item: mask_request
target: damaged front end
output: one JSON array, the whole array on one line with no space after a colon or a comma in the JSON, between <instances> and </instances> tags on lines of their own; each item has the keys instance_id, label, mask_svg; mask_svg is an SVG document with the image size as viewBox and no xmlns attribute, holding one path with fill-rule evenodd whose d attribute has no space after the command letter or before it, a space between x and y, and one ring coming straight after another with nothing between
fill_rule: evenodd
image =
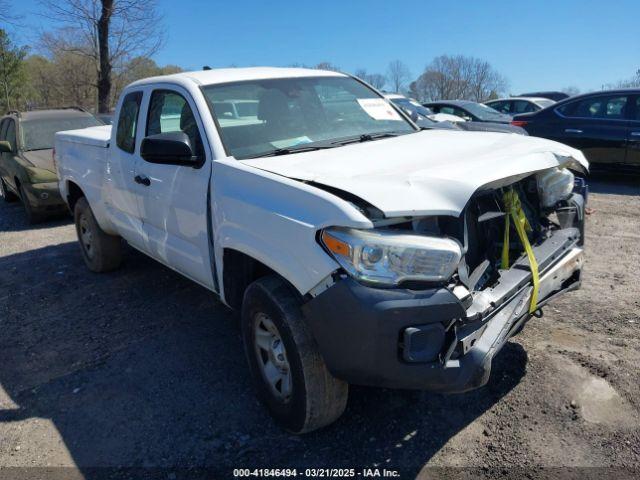
<instances>
[{"instance_id":1,"label":"damaged front end","mask_svg":"<svg viewBox=\"0 0 640 480\"><path fill-rule=\"evenodd\" d=\"M343 273L335 275L331 285L306 303L304 308L326 362L333 374L352 383L401 388L414 388L450 392L464 391L484 385L488 379L493 358L511 336L515 335L532 315L540 316L542 307L559 294L579 287L583 258L585 188L574 188L574 175L563 168L552 168L538 173L489 185L473 194L459 217L441 216L373 220L379 240L365 239L359 244L351 239L353 234L329 229L320 239L324 246L343 265ZM507 198L517 199L518 216L510 211ZM399 247L386 238L400 238ZM522 226L521 232L515 225L519 220Z\"/></svg>"}]
</instances>

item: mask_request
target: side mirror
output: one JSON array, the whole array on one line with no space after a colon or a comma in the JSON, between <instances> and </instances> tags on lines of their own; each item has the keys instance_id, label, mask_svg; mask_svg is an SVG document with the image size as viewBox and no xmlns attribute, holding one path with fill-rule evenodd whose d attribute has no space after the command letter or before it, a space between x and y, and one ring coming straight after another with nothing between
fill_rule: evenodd
<instances>
[{"instance_id":1,"label":"side mirror","mask_svg":"<svg viewBox=\"0 0 640 480\"><path fill-rule=\"evenodd\" d=\"M178 132L171 132L154 135L149 136L143 139L140 152L141 157L146 161L151 163L173 165L190 166L198 169L202 164L203 159L199 156L194 155L190 139L186 133L180 131Z\"/></svg>"},{"instance_id":2,"label":"side mirror","mask_svg":"<svg viewBox=\"0 0 640 480\"><path fill-rule=\"evenodd\" d=\"M13 149L11 143L8 141L0 141L0 153L13 153Z\"/></svg>"}]
</instances>

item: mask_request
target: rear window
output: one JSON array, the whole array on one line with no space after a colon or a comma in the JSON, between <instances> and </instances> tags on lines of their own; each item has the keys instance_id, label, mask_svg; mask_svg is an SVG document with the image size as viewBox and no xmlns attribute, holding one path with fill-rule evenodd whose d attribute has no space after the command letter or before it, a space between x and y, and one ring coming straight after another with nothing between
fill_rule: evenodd
<instances>
[{"instance_id":1,"label":"rear window","mask_svg":"<svg viewBox=\"0 0 640 480\"><path fill-rule=\"evenodd\" d=\"M52 149L54 145L54 139L55 133L62 131L80 129L103 124L91 115L88 115L71 117L38 119L25 120L20 123L23 149L27 151L34 150L39 150Z\"/></svg>"}]
</instances>

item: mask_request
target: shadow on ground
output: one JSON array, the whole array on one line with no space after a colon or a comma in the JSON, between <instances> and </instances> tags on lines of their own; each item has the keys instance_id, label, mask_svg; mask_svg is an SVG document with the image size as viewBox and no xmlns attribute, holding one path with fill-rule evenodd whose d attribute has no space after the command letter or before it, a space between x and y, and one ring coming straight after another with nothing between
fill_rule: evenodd
<instances>
[{"instance_id":1,"label":"shadow on ground","mask_svg":"<svg viewBox=\"0 0 640 480\"><path fill-rule=\"evenodd\" d=\"M488 387L463 395L410 394L406 392L358 387L352 388L347 410L339 421L324 430L301 437L289 435L274 425L252 392L235 317L206 290L135 251L128 251L124 266L115 273L99 275L86 271L74 241L0 258L0 317L3 325L0 340L0 384L18 408L0 410L0 429L8 423L36 417L51 419L75 464L83 470L101 466L179 468L206 467L229 476L233 467L312 467L399 465L415 474L451 437L475 420L519 383L526 370L527 355L518 344L509 343L499 355Z\"/></svg>"},{"instance_id":2,"label":"shadow on ground","mask_svg":"<svg viewBox=\"0 0 640 480\"><path fill-rule=\"evenodd\" d=\"M631 173L623 175L608 171L598 170L591 172L588 178L589 192L598 193L622 195L632 195L636 196L640 195L640 168L637 173Z\"/></svg>"}]
</instances>

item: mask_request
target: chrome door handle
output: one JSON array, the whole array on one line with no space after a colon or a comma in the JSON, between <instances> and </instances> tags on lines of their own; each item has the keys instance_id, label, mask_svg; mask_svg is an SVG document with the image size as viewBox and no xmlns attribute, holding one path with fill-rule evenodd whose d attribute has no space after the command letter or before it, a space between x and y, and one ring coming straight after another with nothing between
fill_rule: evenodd
<instances>
[{"instance_id":1,"label":"chrome door handle","mask_svg":"<svg viewBox=\"0 0 640 480\"><path fill-rule=\"evenodd\" d=\"M640 137L640 131L635 131L637 132L631 132L631 136Z\"/></svg>"},{"instance_id":2,"label":"chrome door handle","mask_svg":"<svg viewBox=\"0 0 640 480\"><path fill-rule=\"evenodd\" d=\"M150 180L148 177L144 176L137 175L134 177L134 181L139 184L146 186L150 186L151 181Z\"/></svg>"},{"instance_id":3,"label":"chrome door handle","mask_svg":"<svg viewBox=\"0 0 640 480\"><path fill-rule=\"evenodd\" d=\"M579 134L583 133L583 131L579 129L565 129L565 133L572 133Z\"/></svg>"}]
</instances>

